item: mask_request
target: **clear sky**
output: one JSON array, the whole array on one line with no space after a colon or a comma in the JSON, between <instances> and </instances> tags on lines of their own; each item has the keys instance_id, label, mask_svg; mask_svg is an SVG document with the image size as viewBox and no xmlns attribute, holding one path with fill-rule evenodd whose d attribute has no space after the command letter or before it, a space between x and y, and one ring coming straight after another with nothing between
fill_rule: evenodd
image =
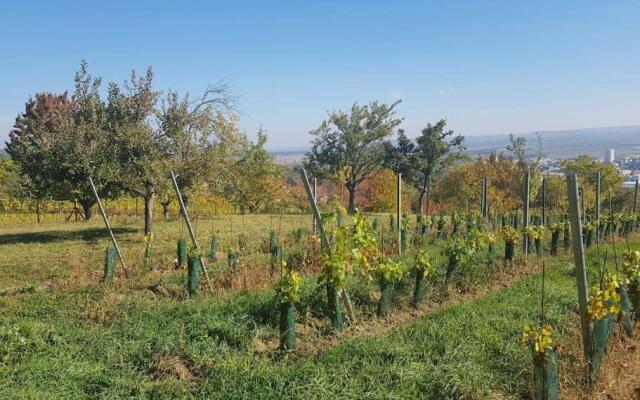
<instances>
[{"instance_id":1,"label":"clear sky","mask_svg":"<svg viewBox=\"0 0 640 400\"><path fill-rule=\"evenodd\" d=\"M226 1L20 1L0 0L0 140L3 144L15 118L29 96L39 91L72 90L74 72L83 58L89 62L90 70L108 81L123 82L132 68L141 71L153 65L157 88L197 94L211 82L227 79L239 101L242 128L252 137L261 125L268 131L271 150L298 149L308 146L308 131L316 127L330 110L348 108L354 102L403 100L399 110L409 135L415 135L426 122L446 117L451 128L468 135L640 124L640 1Z\"/></svg>"}]
</instances>

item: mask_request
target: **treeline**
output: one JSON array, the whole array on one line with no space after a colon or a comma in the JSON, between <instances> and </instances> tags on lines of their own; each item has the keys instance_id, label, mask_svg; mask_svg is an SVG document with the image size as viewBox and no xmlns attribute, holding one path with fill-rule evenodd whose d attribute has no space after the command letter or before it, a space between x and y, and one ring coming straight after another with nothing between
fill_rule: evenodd
<instances>
[{"instance_id":1,"label":"treeline","mask_svg":"<svg viewBox=\"0 0 640 400\"><path fill-rule=\"evenodd\" d=\"M530 174L529 201L534 208L542 205L542 174L539 169L542 158L542 137L538 136L538 154L534 157L527 156L525 150L527 143L524 137L509 136L510 142L506 152L472 160L465 152L464 136L447 129L445 120L429 123L411 140L402 129L395 129L403 120L396 116L395 109L399 102L390 105L374 102L365 106L354 104L349 112L335 111L313 131L312 150L306 155L306 167L316 176L341 182L349 192L348 209L352 214L358 205L359 191L383 193L387 196L375 198L366 205L383 203L392 210L395 206L394 183L388 172L399 173L415 197L410 203L413 210L420 213L433 211L453 213L480 209L483 177L488 179L488 203L490 211L497 213L514 211L522 208L524 203L524 183L527 170ZM595 186L598 173L601 177L601 191L610 201L612 209L621 210L629 203L629 196L621 191L623 177L613 165L601 163L587 156L581 156L574 160L567 160L562 163L565 170L575 172L581 176L581 190L585 207L589 210L595 207ZM564 176L548 176L546 180L546 204L561 213L567 211L566 183ZM368 181L383 177L383 181L373 185Z\"/></svg>"},{"instance_id":2,"label":"treeline","mask_svg":"<svg viewBox=\"0 0 640 400\"><path fill-rule=\"evenodd\" d=\"M17 118L6 145L11 160L0 160L0 212L3 208L3 198L19 198L35 204L36 211L46 201L72 201L85 219L90 219L96 201L88 183L89 176L96 182L98 193L106 199L138 198L144 201L145 233L152 232L154 209L159 203L165 218L175 197L168 171L174 171L187 203L197 198L222 199L241 212L307 210L308 202L297 171L277 166L264 147L268 136L260 129L254 142L238 129L235 99L224 82L209 86L198 96L181 95L173 91L162 93L154 88L151 67L141 77L134 72L123 84L109 83L103 96L101 78L90 75L86 62L81 62L72 93L39 93L29 100ZM447 128L445 120L429 123L412 138L399 127L403 119L395 114L399 101L392 104L373 102L366 105L354 104L349 111L334 111L311 133L312 141L304 163L310 174L321 182L318 200L330 206L339 198L352 214L357 207L364 211L392 211L395 207L395 178L399 172L405 185L402 209L422 213L479 210L483 176L489 178L488 203L491 212L509 212L523 207L523 180L527 171L531 174L529 195L532 206L541 205L541 137L537 158L525 156L526 139L511 135L507 152L473 160L465 153L464 136ZM564 167L583 176L581 189L587 206L594 205L596 175L601 172L601 190L619 210L626 200L620 190L622 177L615 167L582 156L576 160L564 162ZM566 210L566 188L563 177L548 177L547 182L547 204L561 211Z\"/></svg>"},{"instance_id":3,"label":"treeline","mask_svg":"<svg viewBox=\"0 0 640 400\"><path fill-rule=\"evenodd\" d=\"M165 210L175 198L168 171L173 170L188 203L189 198L203 191L222 196L252 212L270 199L282 173L264 147L267 139L265 132L259 131L255 143L238 129L234 99L224 82L209 86L201 95L194 97L170 91L162 93L154 88L151 67L141 77L134 72L124 84L108 83L105 98L101 93L102 79L89 74L87 63L83 61L76 73L73 94L38 93L27 101L24 112L20 113L6 143L7 152L16 166L19 178L13 185L11 194L38 201L51 200L68 200L79 204L86 219L91 218L92 208L96 202L89 184L89 176L95 181L98 192L104 198L116 198L124 194L144 199L146 233L152 232L154 207L158 202Z\"/></svg>"}]
</instances>

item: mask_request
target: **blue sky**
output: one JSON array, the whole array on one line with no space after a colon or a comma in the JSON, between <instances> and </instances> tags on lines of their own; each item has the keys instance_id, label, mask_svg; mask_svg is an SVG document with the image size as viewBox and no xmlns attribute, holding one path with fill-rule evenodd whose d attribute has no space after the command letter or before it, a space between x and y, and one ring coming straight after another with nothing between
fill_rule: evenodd
<instances>
[{"instance_id":1,"label":"blue sky","mask_svg":"<svg viewBox=\"0 0 640 400\"><path fill-rule=\"evenodd\" d=\"M640 124L640 1L395 1L234 1L222 2L118 1L0 1L0 142L5 141L14 119L28 97L39 91L63 91L72 88L74 72L83 58L89 62L90 70L107 81L123 82L131 71L154 67L157 88L198 94L210 83L226 78L239 101L242 128L252 137L261 125L268 131L270 149L296 149L308 146L308 131L316 127L330 110L348 108L354 102L403 100L398 112L405 117L403 127L414 136L426 122L446 117L451 128L468 135Z\"/></svg>"}]
</instances>

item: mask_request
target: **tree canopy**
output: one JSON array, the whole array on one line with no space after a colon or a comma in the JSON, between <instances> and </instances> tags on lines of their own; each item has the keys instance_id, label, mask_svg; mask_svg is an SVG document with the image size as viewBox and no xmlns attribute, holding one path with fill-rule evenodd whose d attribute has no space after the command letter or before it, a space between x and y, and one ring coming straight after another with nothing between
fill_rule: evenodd
<instances>
[{"instance_id":1,"label":"tree canopy","mask_svg":"<svg viewBox=\"0 0 640 400\"><path fill-rule=\"evenodd\" d=\"M355 211L355 196L358 185L367 177L380 168L385 156L385 140L393 133L393 129L403 121L395 116L395 107L400 103L398 101L390 105L377 102L373 102L368 105L353 104L349 113L341 111L335 111L316 129L309 133L314 136L311 150L306 156L305 165L315 177L341 180L349 192L349 198L348 209L351 213Z\"/></svg>"},{"instance_id":2,"label":"tree canopy","mask_svg":"<svg viewBox=\"0 0 640 400\"><path fill-rule=\"evenodd\" d=\"M446 120L442 119L434 124L428 123L414 142L406 136L404 130L399 130L396 146L391 142L387 142L386 164L397 173L401 173L403 179L418 190L420 213L423 213L423 200L428 191L431 180L437 176L457 161L465 158L464 136L455 134L453 130L445 130Z\"/></svg>"}]
</instances>

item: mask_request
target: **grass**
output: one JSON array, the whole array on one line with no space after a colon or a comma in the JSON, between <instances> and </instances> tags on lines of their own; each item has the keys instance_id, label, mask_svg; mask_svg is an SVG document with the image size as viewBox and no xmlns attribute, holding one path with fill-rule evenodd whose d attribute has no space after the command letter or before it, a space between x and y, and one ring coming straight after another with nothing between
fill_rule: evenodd
<instances>
[{"instance_id":1,"label":"grass","mask_svg":"<svg viewBox=\"0 0 640 400\"><path fill-rule=\"evenodd\" d=\"M206 296L198 300L184 300L181 272L142 273L107 286L96 283L106 243L97 226L72 224L4 229L0 234L9 261L0 263L0 286L6 293L0 296L0 398L98 398L102 399L125 398L323 399L330 398L406 399L411 398L445 399L526 398L530 384L530 354L518 344L523 324L538 318L540 274L522 278L510 286L474 299L440 307L425 315L385 331L347 334L328 345L308 356L282 355L270 350L276 337L276 304L271 289L236 291L219 296ZM575 333L570 326L577 308L575 282L568 258L556 258L547 275L547 317L565 340ZM305 324L321 324L320 330L301 335L301 339L313 342L325 335L326 320L315 320L322 312L323 294L315 291L313 277L304 281L301 317ZM159 223L157 238L159 259L173 257L177 223ZM352 292L361 312L370 314L375 306L366 293L376 287L352 281ZM138 226L124 224L120 236L124 247L142 246ZM269 216L250 221L261 231L253 238L268 238ZM403 287L395 307L401 306L408 287ZM158 283L168 288L168 293L153 290ZM588 254L589 264L595 264L595 249ZM58 259L54 265L46 264L45 259ZM9 293L8 288L24 288ZM30 284L39 290L27 290Z\"/></svg>"}]
</instances>

